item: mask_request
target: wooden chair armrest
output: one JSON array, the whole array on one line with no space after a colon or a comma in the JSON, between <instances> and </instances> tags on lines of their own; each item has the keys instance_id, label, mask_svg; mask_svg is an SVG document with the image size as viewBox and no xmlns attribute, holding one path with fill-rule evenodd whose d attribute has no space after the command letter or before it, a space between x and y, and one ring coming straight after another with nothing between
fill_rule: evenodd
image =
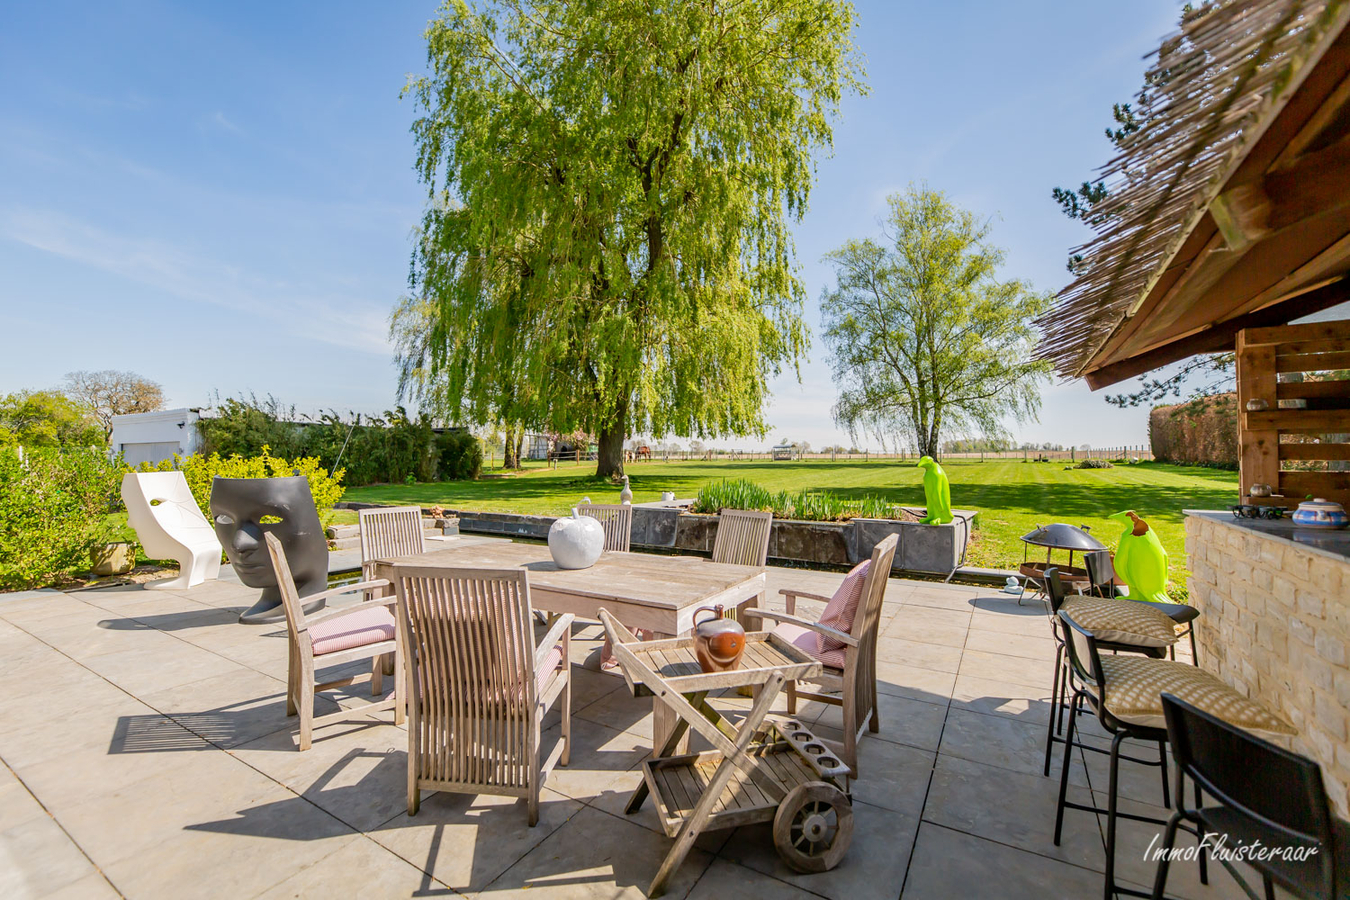
<instances>
[{"instance_id":1,"label":"wooden chair armrest","mask_svg":"<svg viewBox=\"0 0 1350 900\"><path fill-rule=\"evenodd\" d=\"M306 629L322 622L359 612L368 610L372 605L393 606L397 601L396 596L388 596L374 599L350 606L334 609L329 609L318 613L305 616ZM333 592L324 592L325 593L301 598L303 604L316 598Z\"/></svg>"},{"instance_id":2,"label":"wooden chair armrest","mask_svg":"<svg viewBox=\"0 0 1350 900\"><path fill-rule=\"evenodd\" d=\"M538 671L543 659L556 644L565 642L570 636L570 628L574 620L574 614L561 614L548 631L539 641L536 647L534 659L534 669ZM566 666L570 662L565 658L563 662Z\"/></svg>"},{"instance_id":3,"label":"wooden chair armrest","mask_svg":"<svg viewBox=\"0 0 1350 900\"><path fill-rule=\"evenodd\" d=\"M859 641L851 635L820 623L806 620L793 615L760 608L741 609L741 616L765 618L787 623L810 630L838 641L850 647L859 647Z\"/></svg>"},{"instance_id":4,"label":"wooden chair armrest","mask_svg":"<svg viewBox=\"0 0 1350 900\"><path fill-rule=\"evenodd\" d=\"M303 604L308 604L317 600L335 597L350 593L355 593L382 588L390 586L391 582L385 579L374 579L341 586L300 598Z\"/></svg>"},{"instance_id":5,"label":"wooden chair armrest","mask_svg":"<svg viewBox=\"0 0 1350 900\"><path fill-rule=\"evenodd\" d=\"M784 597L799 598L827 603L833 598L830 597L793 589L782 589L778 592Z\"/></svg>"}]
</instances>

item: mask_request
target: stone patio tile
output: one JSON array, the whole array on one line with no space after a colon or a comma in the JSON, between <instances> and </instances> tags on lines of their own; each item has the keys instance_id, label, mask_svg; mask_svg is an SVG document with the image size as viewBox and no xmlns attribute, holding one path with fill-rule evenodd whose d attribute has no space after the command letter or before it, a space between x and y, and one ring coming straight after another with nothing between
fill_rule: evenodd
<instances>
[{"instance_id":1,"label":"stone patio tile","mask_svg":"<svg viewBox=\"0 0 1350 900\"><path fill-rule=\"evenodd\" d=\"M234 811L270 801L282 800L294 796L265 776L220 750L212 750L193 754L192 765L175 765L133 780L105 784L103 788L50 807L63 827L106 872L108 865L130 857L141 857L147 851L188 834L193 826L232 816Z\"/></svg>"},{"instance_id":2,"label":"stone patio tile","mask_svg":"<svg viewBox=\"0 0 1350 900\"><path fill-rule=\"evenodd\" d=\"M633 769L652 754L651 740L631 732L621 731L574 716L572 723L572 745L568 766L556 766L545 781L546 788L577 800L588 802L619 792L626 798L627 794L624 784L631 786L636 782L624 782L621 776ZM560 728L555 726L542 733L541 748L551 748L560 735ZM623 801L619 800L614 811L620 814ZM605 808L615 808L613 802Z\"/></svg>"},{"instance_id":3,"label":"stone patio tile","mask_svg":"<svg viewBox=\"0 0 1350 900\"><path fill-rule=\"evenodd\" d=\"M0 834L35 818L48 816L46 812L22 783L18 780L7 766L0 766Z\"/></svg>"},{"instance_id":4,"label":"stone patio tile","mask_svg":"<svg viewBox=\"0 0 1350 900\"><path fill-rule=\"evenodd\" d=\"M878 658L913 666L956 674L961 667L962 651L959 647L943 646L897 638L878 637L877 646Z\"/></svg>"},{"instance_id":5,"label":"stone patio tile","mask_svg":"<svg viewBox=\"0 0 1350 900\"><path fill-rule=\"evenodd\" d=\"M148 777L197 763L199 754L216 751L206 742L169 719L155 715L111 716L100 725L91 725L91 732L103 738L97 743L65 752L57 749L47 758L29 765L16 767L16 772L45 806L56 812Z\"/></svg>"},{"instance_id":6,"label":"stone patio tile","mask_svg":"<svg viewBox=\"0 0 1350 900\"><path fill-rule=\"evenodd\" d=\"M295 735L289 731L272 733L230 751L235 758L274 779L358 831L370 831L406 811L407 755L407 731L370 716L347 722L338 722L316 729L311 749L300 753Z\"/></svg>"},{"instance_id":7,"label":"stone patio tile","mask_svg":"<svg viewBox=\"0 0 1350 900\"><path fill-rule=\"evenodd\" d=\"M650 746L653 732L653 705L651 697L635 698L620 679L621 690L612 690L582 708L573 702L573 720L582 719L604 725L612 729L631 732L644 738Z\"/></svg>"},{"instance_id":8,"label":"stone patio tile","mask_svg":"<svg viewBox=\"0 0 1350 900\"><path fill-rule=\"evenodd\" d=\"M952 697L952 707L988 714L1008 716L1026 722L1037 723L1044 726L1047 722L1051 706L1049 685L1041 688L1022 685L1004 680L994 680L966 675L957 675Z\"/></svg>"},{"instance_id":9,"label":"stone patio tile","mask_svg":"<svg viewBox=\"0 0 1350 900\"><path fill-rule=\"evenodd\" d=\"M1151 889L1156 875L1157 864L1146 856L1151 843L1161 848L1164 826L1118 819L1117 830L1116 879L1144 885ZM1239 885L1221 864L1211 862L1208 873L1210 885L1200 884L1198 861L1175 860L1170 864L1166 895L1187 900L1245 900L1246 896ZM1167 820L1170 810L1125 799L1120 802L1119 811ZM1195 847L1195 837L1178 830L1177 847ZM1240 864L1238 868L1251 875L1250 881L1260 893L1260 877L1251 869ZM1095 803L1105 809L1107 802L1105 792L1095 794ZM1104 834L1106 818L1103 813L1100 817Z\"/></svg>"},{"instance_id":10,"label":"stone patio tile","mask_svg":"<svg viewBox=\"0 0 1350 900\"><path fill-rule=\"evenodd\" d=\"M57 890L44 895L44 900L119 900L122 896L108 881L102 874L96 872L85 876Z\"/></svg>"},{"instance_id":11,"label":"stone patio tile","mask_svg":"<svg viewBox=\"0 0 1350 900\"><path fill-rule=\"evenodd\" d=\"M902 611L879 633L879 641L888 641L896 639L921 642L939 646L960 648L965 645L968 628L964 625L951 625L935 623L924 619L912 619L907 612ZM918 609L922 607L908 607L905 609ZM934 610L938 612L946 612L946 610Z\"/></svg>"},{"instance_id":12,"label":"stone patio tile","mask_svg":"<svg viewBox=\"0 0 1350 900\"><path fill-rule=\"evenodd\" d=\"M967 650L997 653L1036 660L1053 659L1055 654L1055 644L1048 631L1043 635L1012 634L972 629L965 645Z\"/></svg>"},{"instance_id":13,"label":"stone patio tile","mask_svg":"<svg viewBox=\"0 0 1350 900\"><path fill-rule=\"evenodd\" d=\"M859 776L852 784L853 795L856 800L917 819L921 811L935 759L934 753L880 740L869 733L860 740L858 746L858 762ZM817 735L832 740L839 740L838 733L822 727L812 727Z\"/></svg>"},{"instance_id":14,"label":"stone patio tile","mask_svg":"<svg viewBox=\"0 0 1350 900\"><path fill-rule=\"evenodd\" d=\"M363 900L396 900L417 896L452 895L451 891L419 868L410 864L372 840L364 838L350 842L260 894L257 900L287 900L291 898L336 898L358 895Z\"/></svg>"},{"instance_id":15,"label":"stone patio tile","mask_svg":"<svg viewBox=\"0 0 1350 900\"><path fill-rule=\"evenodd\" d=\"M946 714L946 707L935 704L896 696L878 691L877 707L880 729L878 733L867 732L863 739L879 739L931 751L937 750ZM814 722L820 725L825 725L838 729L843 727L842 707L828 705Z\"/></svg>"},{"instance_id":16,"label":"stone patio tile","mask_svg":"<svg viewBox=\"0 0 1350 900\"><path fill-rule=\"evenodd\" d=\"M1054 663L1053 649L1042 661L993 652L967 649L961 659L958 674L998 681L1007 681L1025 686L1049 688L1053 683Z\"/></svg>"},{"instance_id":17,"label":"stone patio tile","mask_svg":"<svg viewBox=\"0 0 1350 900\"><path fill-rule=\"evenodd\" d=\"M1046 732L1044 726L1020 721L1005 716L984 714L954 708L949 711L939 750L940 754L954 756L992 766L1039 776L1043 771ZM1087 787L1087 775L1079 761L1075 761L1070 770L1070 783ZM1061 766L1062 745L1058 745L1052 757L1051 782Z\"/></svg>"},{"instance_id":18,"label":"stone patio tile","mask_svg":"<svg viewBox=\"0 0 1350 900\"><path fill-rule=\"evenodd\" d=\"M38 593L25 597L0 600L0 617L32 634L45 627L59 627L82 619L91 620L102 616L102 611L80 600L77 595L52 591Z\"/></svg>"},{"instance_id":19,"label":"stone patio tile","mask_svg":"<svg viewBox=\"0 0 1350 900\"><path fill-rule=\"evenodd\" d=\"M477 895L485 900L517 897L548 900L603 897L609 900L641 900L671 845L671 839L587 806L579 811ZM694 847L671 880L664 896L676 900L686 897L712 861L710 853Z\"/></svg>"},{"instance_id":20,"label":"stone patio tile","mask_svg":"<svg viewBox=\"0 0 1350 900\"><path fill-rule=\"evenodd\" d=\"M510 797L424 792L418 815L410 817L404 812L368 834L371 838L409 863L431 874L439 881L461 893L482 890L586 807L580 803L546 788L541 792L539 821L533 829L527 825L526 801ZM591 850L607 844L606 835L594 835ZM583 856L566 860L569 869L580 868Z\"/></svg>"},{"instance_id":21,"label":"stone patio tile","mask_svg":"<svg viewBox=\"0 0 1350 900\"><path fill-rule=\"evenodd\" d=\"M737 829L719 853L719 857L761 872L801 889L835 900L892 900L900 895L918 822L916 817L886 810L858 800L859 794L855 792L853 840L846 855L834 870L816 874L801 874L790 869L779 857L773 845L771 822Z\"/></svg>"},{"instance_id":22,"label":"stone patio tile","mask_svg":"<svg viewBox=\"0 0 1350 900\"><path fill-rule=\"evenodd\" d=\"M153 709L133 697L119 691L104 704L68 710L64 715L34 719L0 730L0 756L9 765L16 768L28 767L74 751L89 750L100 753L108 753L113 733L111 725L122 717L157 716Z\"/></svg>"},{"instance_id":23,"label":"stone patio tile","mask_svg":"<svg viewBox=\"0 0 1350 900\"><path fill-rule=\"evenodd\" d=\"M263 735L278 731L289 731L298 725L298 717L287 718L285 704L286 683L255 671L242 668L227 674L214 676L144 694L144 701L160 713L169 716L187 729L218 746L227 748L242 745ZM338 712L339 706L331 699L321 694L315 701L316 715Z\"/></svg>"},{"instance_id":24,"label":"stone patio tile","mask_svg":"<svg viewBox=\"0 0 1350 900\"><path fill-rule=\"evenodd\" d=\"M925 822L920 828L903 893L904 900L948 900L955 897L990 897L994 888L1000 900L1045 900L1049 898L1080 898L1100 896L1102 891L1101 873Z\"/></svg>"},{"instance_id":25,"label":"stone patio tile","mask_svg":"<svg viewBox=\"0 0 1350 900\"><path fill-rule=\"evenodd\" d=\"M971 621L971 612L967 609L957 609L920 605L905 602L896 604L888 611L892 614L888 625L897 625L901 623L917 623L954 628L968 628Z\"/></svg>"},{"instance_id":26,"label":"stone patio tile","mask_svg":"<svg viewBox=\"0 0 1350 900\"><path fill-rule=\"evenodd\" d=\"M77 661L112 652L131 651L155 655L172 651L183 643L163 632L132 619L111 620L103 618L93 622L83 621L45 631L40 639L57 651Z\"/></svg>"},{"instance_id":27,"label":"stone patio tile","mask_svg":"<svg viewBox=\"0 0 1350 900\"><path fill-rule=\"evenodd\" d=\"M0 833L0 895L9 900L35 900L47 897L91 875L97 876L97 871L82 851L49 816L44 814L29 819Z\"/></svg>"},{"instance_id":28,"label":"stone patio tile","mask_svg":"<svg viewBox=\"0 0 1350 900\"><path fill-rule=\"evenodd\" d=\"M180 641L172 640L170 644L157 649L154 654L134 649L116 651L86 658L81 661L89 669L121 688L138 696L213 676L231 674L242 675L248 672L246 668L221 656Z\"/></svg>"},{"instance_id":29,"label":"stone patio tile","mask_svg":"<svg viewBox=\"0 0 1350 900\"><path fill-rule=\"evenodd\" d=\"M923 815L925 821L1072 864L1101 871L1103 863L1103 840L1094 815L1069 810L1066 814L1061 846L1054 846L1053 837L1059 779L1019 773L947 755L939 757ZM1071 785L1068 800L1084 804L1092 803L1090 790Z\"/></svg>"},{"instance_id":30,"label":"stone patio tile","mask_svg":"<svg viewBox=\"0 0 1350 900\"><path fill-rule=\"evenodd\" d=\"M877 661L877 688L879 692L945 706L949 701L955 682L956 674L908 664L879 655Z\"/></svg>"},{"instance_id":31,"label":"stone patio tile","mask_svg":"<svg viewBox=\"0 0 1350 900\"><path fill-rule=\"evenodd\" d=\"M807 892L777 879L723 859L714 859L687 896L689 900L722 900L732 896L739 900L812 900L819 895Z\"/></svg>"},{"instance_id":32,"label":"stone patio tile","mask_svg":"<svg viewBox=\"0 0 1350 900\"><path fill-rule=\"evenodd\" d=\"M907 605L935 607L943 609L968 612L973 608L972 603L973 594L962 590L943 590L927 588L922 588L914 591L904 598L903 602Z\"/></svg>"},{"instance_id":33,"label":"stone patio tile","mask_svg":"<svg viewBox=\"0 0 1350 900\"><path fill-rule=\"evenodd\" d=\"M231 812L222 807L219 818L202 821L156 846L154 866L135 856L102 867L112 882L129 898L183 897L203 894L203 885L209 885L210 895L224 897L251 897L278 884L321 859L364 838L352 832L332 817L278 786L277 799Z\"/></svg>"}]
</instances>

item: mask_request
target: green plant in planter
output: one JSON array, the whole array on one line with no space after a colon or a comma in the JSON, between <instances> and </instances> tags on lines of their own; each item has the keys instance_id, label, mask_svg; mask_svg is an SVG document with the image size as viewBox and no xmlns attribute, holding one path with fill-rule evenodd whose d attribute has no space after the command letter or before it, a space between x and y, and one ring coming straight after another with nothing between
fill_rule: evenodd
<instances>
[{"instance_id":1,"label":"green plant in planter","mask_svg":"<svg viewBox=\"0 0 1350 900\"><path fill-rule=\"evenodd\" d=\"M855 518L894 518L898 508L883 499L871 496L847 500L825 492L799 491L772 492L745 479L735 479L707 483L700 489L690 510L697 513L716 514L723 509L736 509L770 511L776 518L815 521L839 521Z\"/></svg>"}]
</instances>

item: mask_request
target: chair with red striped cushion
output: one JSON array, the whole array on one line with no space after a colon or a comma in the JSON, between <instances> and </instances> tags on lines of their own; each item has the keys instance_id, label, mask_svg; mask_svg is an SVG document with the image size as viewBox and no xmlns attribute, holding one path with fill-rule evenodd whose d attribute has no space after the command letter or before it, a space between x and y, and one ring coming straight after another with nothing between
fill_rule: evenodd
<instances>
[{"instance_id":1,"label":"chair with red striped cushion","mask_svg":"<svg viewBox=\"0 0 1350 900\"><path fill-rule=\"evenodd\" d=\"M303 606L341 595L381 591L391 585L387 580L363 581L305 597L302 604L280 541L270 533L264 535L280 587L288 628L289 659L286 713L299 716L299 750L311 748L313 727L337 720L354 718L373 711L393 708L395 724L403 724L402 692L396 686L401 676L397 664L400 654L396 632L396 621L391 609L397 598L390 596L306 616ZM383 677L387 666L394 673L396 687L388 696L369 704L317 717L313 714L316 692L371 681L373 697L383 693ZM371 659L371 673L316 683L316 669L363 659Z\"/></svg>"},{"instance_id":2,"label":"chair with red striped cushion","mask_svg":"<svg viewBox=\"0 0 1350 900\"><path fill-rule=\"evenodd\" d=\"M802 692L794 681L785 685L789 713L795 713L798 696L842 707L844 723L843 745L839 755L858 776L856 744L865 728L875 733L879 730L876 695L876 644L882 603L898 539L894 534L877 543L870 558L854 567L831 598L790 589L779 591L785 597L786 613L763 609L745 609L741 613L748 618L758 617L778 622L775 632L818 659L825 668L821 675L805 680L820 687L822 691ZM797 616L796 604L798 598L827 603L817 622Z\"/></svg>"}]
</instances>

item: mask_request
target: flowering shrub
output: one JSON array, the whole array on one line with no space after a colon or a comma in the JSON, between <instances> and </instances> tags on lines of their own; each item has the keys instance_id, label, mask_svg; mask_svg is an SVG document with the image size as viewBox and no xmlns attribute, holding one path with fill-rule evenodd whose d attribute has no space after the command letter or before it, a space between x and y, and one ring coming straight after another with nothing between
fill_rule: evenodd
<instances>
[{"instance_id":1,"label":"flowering shrub","mask_svg":"<svg viewBox=\"0 0 1350 900\"><path fill-rule=\"evenodd\" d=\"M307 477L320 520L326 526L332 521L334 505L341 500L346 489L340 484L345 473L344 468L330 474L316 457L303 457L289 460L271 455L270 446L264 445L260 455L248 458L236 455L224 457L217 453L206 456L195 454L186 457L178 456L155 465L143 464L136 471L162 471L181 470L195 499L205 516L210 519L210 492L214 478L262 478L301 475Z\"/></svg>"}]
</instances>

